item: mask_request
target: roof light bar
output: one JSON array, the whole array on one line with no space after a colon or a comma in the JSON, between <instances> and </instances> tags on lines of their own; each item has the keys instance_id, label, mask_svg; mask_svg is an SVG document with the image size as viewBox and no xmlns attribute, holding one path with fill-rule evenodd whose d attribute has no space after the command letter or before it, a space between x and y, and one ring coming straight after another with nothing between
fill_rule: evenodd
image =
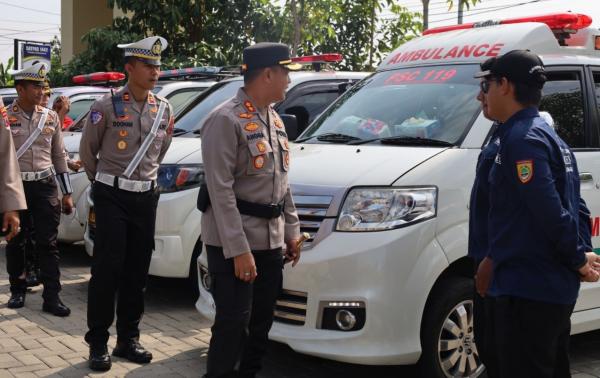
<instances>
[{"instance_id":1,"label":"roof light bar","mask_svg":"<svg viewBox=\"0 0 600 378\"><path fill-rule=\"evenodd\" d=\"M334 63L338 63L343 60L343 56L338 53L328 53L324 54L307 56L295 57L291 59L293 63L306 64L317 64Z\"/></svg>"},{"instance_id":2,"label":"roof light bar","mask_svg":"<svg viewBox=\"0 0 600 378\"><path fill-rule=\"evenodd\" d=\"M454 30L468 29L495 25L514 24L518 23L535 22L544 23L551 29L554 31L574 31L588 27L592 22L592 17L583 14L569 13L558 13L556 14L552 14L509 19L493 21L493 20L482 22L462 24L432 28L424 31L422 35L427 35L441 33Z\"/></svg>"},{"instance_id":3,"label":"roof light bar","mask_svg":"<svg viewBox=\"0 0 600 378\"><path fill-rule=\"evenodd\" d=\"M186 68L161 71L159 75L159 79L163 79L181 77L203 75L209 76L212 75L217 75L222 71L223 67L207 66L203 66L201 67L192 67Z\"/></svg>"},{"instance_id":4,"label":"roof light bar","mask_svg":"<svg viewBox=\"0 0 600 378\"><path fill-rule=\"evenodd\" d=\"M95 83L114 82L118 82L125 79L125 74L118 72L98 72L89 74L73 76L72 80L74 84L86 84Z\"/></svg>"}]
</instances>

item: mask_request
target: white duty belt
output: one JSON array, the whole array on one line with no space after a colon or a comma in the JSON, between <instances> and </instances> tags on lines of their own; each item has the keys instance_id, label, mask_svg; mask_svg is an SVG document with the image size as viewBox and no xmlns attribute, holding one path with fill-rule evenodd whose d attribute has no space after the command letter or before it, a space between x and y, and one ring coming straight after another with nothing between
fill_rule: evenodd
<instances>
[{"instance_id":1,"label":"white duty belt","mask_svg":"<svg viewBox=\"0 0 600 378\"><path fill-rule=\"evenodd\" d=\"M95 178L96 181L103 183L112 187L115 187L126 191L135 192L145 192L153 189L154 181L146 181L130 180L125 178L119 177L113 175L97 172Z\"/></svg>"},{"instance_id":2,"label":"white duty belt","mask_svg":"<svg viewBox=\"0 0 600 378\"><path fill-rule=\"evenodd\" d=\"M48 115L49 109L43 108L43 113L38 123L37 127L25 142L23 145L21 145L16 154L18 159L28 150L38 137L41 133Z\"/></svg>"},{"instance_id":3,"label":"white duty belt","mask_svg":"<svg viewBox=\"0 0 600 378\"><path fill-rule=\"evenodd\" d=\"M142 143L142 144L129 164L123 174L127 178L131 177L133 171L137 168L148 149L156 137L158 128L162 119L163 114L167 105L166 101L161 101L156 118L155 119L150 132L146 137Z\"/></svg>"},{"instance_id":4,"label":"white duty belt","mask_svg":"<svg viewBox=\"0 0 600 378\"><path fill-rule=\"evenodd\" d=\"M55 171L53 166L50 167L44 170L35 172L21 172L21 175L22 181L38 181L47 178L47 177L55 175Z\"/></svg>"}]
</instances>

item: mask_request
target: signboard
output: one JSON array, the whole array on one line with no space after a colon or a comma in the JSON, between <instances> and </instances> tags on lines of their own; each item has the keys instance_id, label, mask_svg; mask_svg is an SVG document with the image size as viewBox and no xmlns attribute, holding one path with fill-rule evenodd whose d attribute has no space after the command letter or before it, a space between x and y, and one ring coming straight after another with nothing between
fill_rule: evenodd
<instances>
[{"instance_id":1,"label":"signboard","mask_svg":"<svg viewBox=\"0 0 600 378\"><path fill-rule=\"evenodd\" d=\"M51 54L52 44L48 42L27 41L14 39L15 54L14 69L22 69L33 65L39 62L44 62L47 66L47 71L50 71L51 67Z\"/></svg>"}]
</instances>

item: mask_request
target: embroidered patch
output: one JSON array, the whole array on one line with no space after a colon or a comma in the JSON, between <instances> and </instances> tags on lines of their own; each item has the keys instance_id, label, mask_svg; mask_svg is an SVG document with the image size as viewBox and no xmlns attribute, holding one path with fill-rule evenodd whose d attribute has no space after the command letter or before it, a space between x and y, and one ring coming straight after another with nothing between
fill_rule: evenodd
<instances>
[{"instance_id":1,"label":"embroidered patch","mask_svg":"<svg viewBox=\"0 0 600 378\"><path fill-rule=\"evenodd\" d=\"M288 168L290 163L289 152L285 151L284 156L284 164L286 168Z\"/></svg>"},{"instance_id":2,"label":"embroidered patch","mask_svg":"<svg viewBox=\"0 0 600 378\"><path fill-rule=\"evenodd\" d=\"M257 123L253 122L250 122L246 124L244 128L246 131L253 132L257 130L258 130L259 126Z\"/></svg>"},{"instance_id":3,"label":"embroidered patch","mask_svg":"<svg viewBox=\"0 0 600 378\"><path fill-rule=\"evenodd\" d=\"M19 110L18 106L17 105L13 105L12 110L14 112L18 112Z\"/></svg>"},{"instance_id":4,"label":"embroidered patch","mask_svg":"<svg viewBox=\"0 0 600 378\"><path fill-rule=\"evenodd\" d=\"M244 105L248 112L252 113L256 112L256 110L252 103L250 101L246 100L244 103Z\"/></svg>"},{"instance_id":5,"label":"embroidered patch","mask_svg":"<svg viewBox=\"0 0 600 378\"><path fill-rule=\"evenodd\" d=\"M266 152L267 148L264 142L260 141L256 143L256 144L258 151L262 153Z\"/></svg>"},{"instance_id":6,"label":"embroidered patch","mask_svg":"<svg viewBox=\"0 0 600 378\"><path fill-rule=\"evenodd\" d=\"M92 124L96 125L97 124L103 119L103 115L101 112L97 111L92 111L90 114L90 119L91 117Z\"/></svg>"},{"instance_id":7,"label":"embroidered patch","mask_svg":"<svg viewBox=\"0 0 600 378\"><path fill-rule=\"evenodd\" d=\"M18 122L18 118L13 116L9 116L8 119L11 124L14 123Z\"/></svg>"},{"instance_id":8,"label":"embroidered patch","mask_svg":"<svg viewBox=\"0 0 600 378\"><path fill-rule=\"evenodd\" d=\"M153 105L157 104L156 103L154 96L152 96L149 92L148 99L148 104Z\"/></svg>"},{"instance_id":9,"label":"embroidered patch","mask_svg":"<svg viewBox=\"0 0 600 378\"><path fill-rule=\"evenodd\" d=\"M249 113L241 113L240 115L239 113L239 118L245 119L249 119L253 118L253 115Z\"/></svg>"},{"instance_id":10,"label":"embroidered patch","mask_svg":"<svg viewBox=\"0 0 600 378\"><path fill-rule=\"evenodd\" d=\"M124 96L122 97L124 101L130 101L130 96L128 92L126 92L122 95Z\"/></svg>"},{"instance_id":11,"label":"embroidered patch","mask_svg":"<svg viewBox=\"0 0 600 378\"><path fill-rule=\"evenodd\" d=\"M259 133L255 133L247 135L247 140L250 141L257 139L262 139L266 136L261 132L257 132Z\"/></svg>"},{"instance_id":12,"label":"embroidered patch","mask_svg":"<svg viewBox=\"0 0 600 378\"><path fill-rule=\"evenodd\" d=\"M119 130L119 136L122 137L127 137L128 135L128 131L126 130L121 129L123 130Z\"/></svg>"},{"instance_id":13,"label":"embroidered patch","mask_svg":"<svg viewBox=\"0 0 600 378\"><path fill-rule=\"evenodd\" d=\"M255 168L257 169L261 169L263 168L265 163L265 159L263 155L260 155L255 157L253 163Z\"/></svg>"},{"instance_id":14,"label":"embroidered patch","mask_svg":"<svg viewBox=\"0 0 600 378\"><path fill-rule=\"evenodd\" d=\"M534 169L532 160L521 160L523 161L518 161L516 162L517 174L520 181L524 184L530 182L533 177L533 171Z\"/></svg>"},{"instance_id":15,"label":"embroidered patch","mask_svg":"<svg viewBox=\"0 0 600 378\"><path fill-rule=\"evenodd\" d=\"M53 128L49 127L44 127L43 129L43 133L46 134L52 134L53 132Z\"/></svg>"},{"instance_id":16,"label":"embroidered patch","mask_svg":"<svg viewBox=\"0 0 600 378\"><path fill-rule=\"evenodd\" d=\"M155 113L159 112L158 111L158 109L155 105L154 107L150 108L150 112Z\"/></svg>"},{"instance_id":17,"label":"embroidered patch","mask_svg":"<svg viewBox=\"0 0 600 378\"><path fill-rule=\"evenodd\" d=\"M127 147L127 142L123 140L119 140L117 144L117 148L120 150L125 150Z\"/></svg>"},{"instance_id":18,"label":"embroidered patch","mask_svg":"<svg viewBox=\"0 0 600 378\"><path fill-rule=\"evenodd\" d=\"M278 128L283 128L283 126L280 120L276 118L274 120L274 125Z\"/></svg>"}]
</instances>

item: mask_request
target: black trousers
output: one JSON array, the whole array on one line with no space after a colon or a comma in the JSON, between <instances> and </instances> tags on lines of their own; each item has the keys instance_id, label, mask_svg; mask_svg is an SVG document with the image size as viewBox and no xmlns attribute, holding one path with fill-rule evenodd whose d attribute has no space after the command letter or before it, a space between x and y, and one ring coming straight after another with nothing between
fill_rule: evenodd
<instances>
[{"instance_id":1,"label":"black trousers","mask_svg":"<svg viewBox=\"0 0 600 378\"><path fill-rule=\"evenodd\" d=\"M216 307L215 321L211 329L212 333L208 355L207 368L207 378L224 377L253 377L262 367L261 361L266 352L269 331L272 325L275 303L281 289L283 264L282 249L262 251L252 251L256 264L258 275L253 284L246 283L235 277L233 259L225 259L221 247L207 246L208 267L211 278L211 291ZM234 369L239 361L238 376Z\"/></svg>"},{"instance_id":2,"label":"black trousers","mask_svg":"<svg viewBox=\"0 0 600 378\"><path fill-rule=\"evenodd\" d=\"M57 187L54 177L50 177L39 181L23 182L28 209L20 212L20 218L22 230L34 230L35 246L38 255L40 270L40 279L44 287L42 296L46 302L54 302L58 300L58 295L61 289L59 263L59 254L57 243L58 226L60 221L61 206L59 201ZM20 233L8 242L6 248L7 270L9 275L10 289L12 293L26 292L26 284L24 279L20 278L26 267L26 258L25 251L29 232Z\"/></svg>"},{"instance_id":3,"label":"black trousers","mask_svg":"<svg viewBox=\"0 0 600 378\"><path fill-rule=\"evenodd\" d=\"M481 361L485 366L488 378L498 378L498 373L497 356L494 332L494 314L495 298L489 296L481 297L474 287L473 298L473 321L474 333L478 354ZM481 261L475 261L475 274Z\"/></svg>"},{"instance_id":4,"label":"black trousers","mask_svg":"<svg viewBox=\"0 0 600 378\"><path fill-rule=\"evenodd\" d=\"M570 377L569 353L570 317L575 305L565 305L534 301L515 297L503 296L496 298L495 309L495 335L497 343L497 349L499 376L503 378L557 378Z\"/></svg>"},{"instance_id":5,"label":"black trousers","mask_svg":"<svg viewBox=\"0 0 600 378\"><path fill-rule=\"evenodd\" d=\"M156 210L159 196L158 191L153 190L142 193L127 192L101 183L95 182L92 188L96 218L96 234L92 261L91 276L88 288L88 298L87 319L89 331L85 334L85 340L90 344L105 345L109 337L108 329L114 321L116 297L117 333L118 341L139 340L139 326L144 310L144 296L149 266L154 245Z\"/></svg>"}]
</instances>

